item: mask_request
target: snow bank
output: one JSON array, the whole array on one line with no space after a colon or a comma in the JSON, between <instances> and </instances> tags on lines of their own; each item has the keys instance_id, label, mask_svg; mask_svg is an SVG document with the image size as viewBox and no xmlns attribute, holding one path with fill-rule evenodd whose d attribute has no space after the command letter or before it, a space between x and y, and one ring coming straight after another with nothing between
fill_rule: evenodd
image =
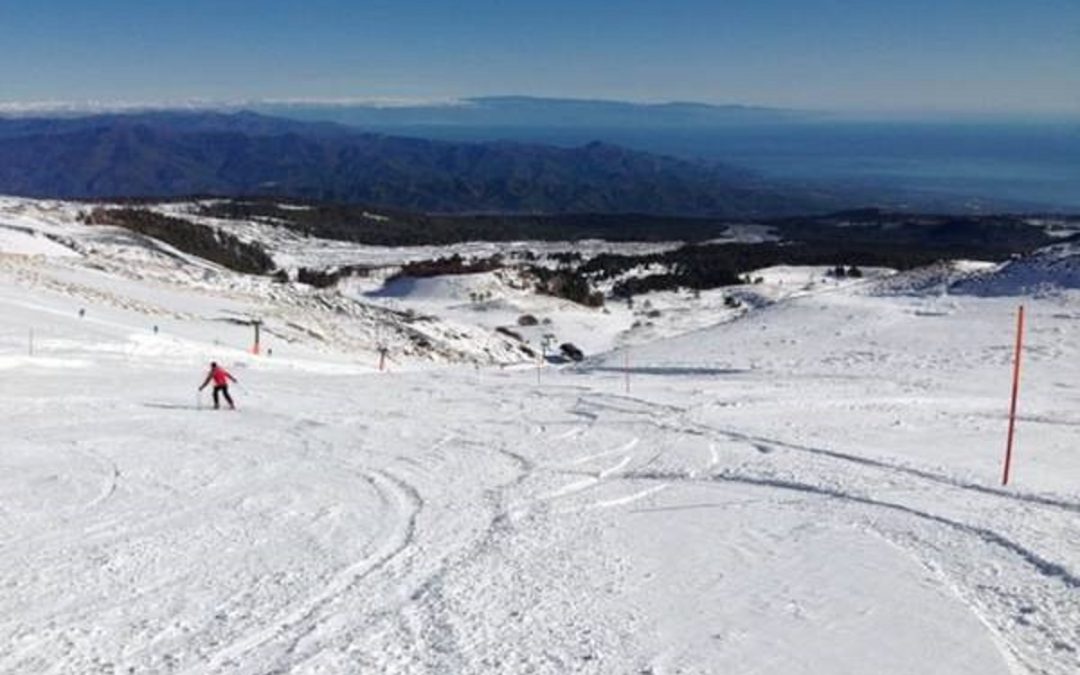
<instances>
[{"instance_id":1,"label":"snow bank","mask_svg":"<svg viewBox=\"0 0 1080 675\"><path fill-rule=\"evenodd\" d=\"M78 254L70 248L48 238L37 232L30 231L0 223L0 255L53 256L77 256Z\"/></svg>"},{"instance_id":2,"label":"snow bank","mask_svg":"<svg viewBox=\"0 0 1080 675\"><path fill-rule=\"evenodd\" d=\"M951 290L956 293L983 296L1011 296L1049 294L1065 290L1080 289L1080 243L1067 243L1044 248L1032 254L1009 261L993 272L953 284Z\"/></svg>"}]
</instances>

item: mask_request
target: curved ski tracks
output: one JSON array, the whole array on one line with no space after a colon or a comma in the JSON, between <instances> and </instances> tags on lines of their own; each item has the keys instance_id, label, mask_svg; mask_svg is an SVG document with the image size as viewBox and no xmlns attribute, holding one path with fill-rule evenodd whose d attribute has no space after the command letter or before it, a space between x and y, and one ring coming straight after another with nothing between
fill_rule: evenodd
<instances>
[{"instance_id":1,"label":"curved ski tracks","mask_svg":"<svg viewBox=\"0 0 1080 675\"><path fill-rule=\"evenodd\" d=\"M288 663L299 642L329 616L328 608L334 603L354 592L367 578L380 570L412 544L415 538L417 515L423 507L423 500L413 488L387 471L376 470L360 474L360 478L375 491L388 516L372 552L335 573L318 592L292 608L286 615L276 619L259 631L241 636L215 653L205 662L195 666L187 672L217 672L236 669L252 654L270 646L283 655L274 659L278 669L288 669Z\"/></svg>"},{"instance_id":2,"label":"curved ski tracks","mask_svg":"<svg viewBox=\"0 0 1080 675\"><path fill-rule=\"evenodd\" d=\"M845 519L872 535L880 536L924 565L991 630L996 643L1004 647L1011 662L1030 673L1071 673L1080 670L1080 571L1038 550L1039 532L1028 532L1030 524L1054 519L1067 528L1080 511L1080 503L1059 496L1008 491L919 468L820 447L810 447L692 421L690 409L627 396L601 394L581 396L568 411L577 416L587 410L590 425L611 424L638 426L698 437L709 446L709 460L705 468L650 469L656 458L633 454L637 436L621 448L585 454L563 465L546 468L571 479L560 488L539 498L542 502L575 495L618 481L654 484L633 498L612 502L620 505L651 496L656 490L687 485L746 485L773 493L799 494L798 509L813 509L822 519ZM749 458L735 466L718 467L715 443L743 445ZM1028 579L1023 586L1002 586L1000 565L1010 565L1017 577ZM580 464L618 455L616 463L590 472L579 470ZM956 498L925 504L922 493L955 492ZM966 507L981 499L977 522ZM599 500L592 508L609 504Z\"/></svg>"}]
</instances>

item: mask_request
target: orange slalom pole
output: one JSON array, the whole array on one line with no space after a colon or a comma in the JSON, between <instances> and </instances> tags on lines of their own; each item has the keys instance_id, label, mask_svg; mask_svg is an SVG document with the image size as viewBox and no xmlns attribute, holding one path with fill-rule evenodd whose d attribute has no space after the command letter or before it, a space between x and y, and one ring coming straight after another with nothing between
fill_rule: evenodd
<instances>
[{"instance_id":1,"label":"orange slalom pole","mask_svg":"<svg viewBox=\"0 0 1080 675\"><path fill-rule=\"evenodd\" d=\"M1024 319L1024 306L1020 305L1018 314L1012 391L1006 452L1003 471L1002 486L1007 485L1009 480L1015 429L1015 423L1018 400L1021 369L1021 360L1023 341Z\"/></svg>"},{"instance_id":2,"label":"orange slalom pole","mask_svg":"<svg viewBox=\"0 0 1080 675\"><path fill-rule=\"evenodd\" d=\"M261 339L260 332L261 322L256 321L253 323L254 329L254 340L251 352L254 355L260 355L261 347L260 343Z\"/></svg>"}]
</instances>

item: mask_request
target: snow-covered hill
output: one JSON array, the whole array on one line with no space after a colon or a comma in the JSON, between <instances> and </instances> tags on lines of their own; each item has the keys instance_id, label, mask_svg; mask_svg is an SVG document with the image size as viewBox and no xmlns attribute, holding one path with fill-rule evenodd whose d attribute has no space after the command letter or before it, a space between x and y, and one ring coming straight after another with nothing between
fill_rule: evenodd
<instances>
[{"instance_id":1,"label":"snow-covered hill","mask_svg":"<svg viewBox=\"0 0 1080 675\"><path fill-rule=\"evenodd\" d=\"M677 244L589 242L471 242L452 246L376 247L304 236L269 220L228 220L195 215L195 204L175 203L148 206L152 211L204 225L265 249L279 269L293 281L281 284L269 278L234 273L154 239L118 227L84 224L88 204L0 197L0 263L26 288L46 288L79 301L97 301L153 315L175 314L186 321L175 327L182 333L193 319L216 322L214 342L243 350L250 347L255 319L264 322L264 343L276 356L349 352L354 363L378 364L380 349L386 349L393 367L456 362L519 364L568 342L593 355L621 345L645 342L707 326L742 315L743 309L725 304L730 295L754 304L804 293L838 281L827 279L826 268L802 268L793 274L782 268L763 272L763 285L732 290L655 293L635 307L612 301L605 308L590 308L535 292L536 282L508 268L495 273L421 278L394 278L407 263L452 255L477 259L499 254L509 259L528 259L541 266L556 264L546 256L573 251L590 257L601 253L644 254L671 249ZM331 271L344 267L363 268L366 274L347 276L332 288L320 290L295 281L301 269ZM761 234L751 228L734 234L752 241ZM523 317L535 317L537 325L519 325ZM610 291L613 278L600 285ZM134 287L123 280L146 282ZM194 304L198 311L181 311Z\"/></svg>"},{"instance_id":2,"label":"snow-covered hill","mask_svg":"<svg viewBox=\"0 0 1080 675\"><path fill-rule=\"evenodd\" d=\"M4 420L0 464L0 672L357 673L1080 673L1080 384L1080 293L1064 282L1056 292L1025 296L954 293L949 272L835 281L818 269L776 268L759 272L762 282L722 293L657 293L604 313L536 295L497 275L366 285L361 279L331 292L235 274L123 231L80 225L74 205L5 199L0 208L0 394ZM531 312L538 325L517 328L593 340L590 358L576 366L517 369L519 343L493 331ZM1016 304L1027 305L1029 324L1012 485L1000 487ZM238 412L213 412L197 389L212 358L236 374ZM251 318L263 318L273 355L250 355ZM380 343L398 360L386 373L374 369Z\"/></svg>"},{"instance_id":3,"label":"snow-covered hill","mask_svg":"<svg viewBox=\"0 0 1080 675\"><path fill-rule=\"evenodd\" d=\"M126 321L144 331L155 331L155 339L188 339L210 335L213 346L238 358L253 345L253 321L263 322L262 346L280 359L309 358L313 355L371 367L377 364L380 349L388 349L397 363L418 365L470 361L511 364L528 358L516 341L473 326L453 324L434 317L385 309L370 303L359 303L333 289L321 290L297 283L279 283L270 278L238 274L147 237L116 227L83 225L79 216L86 208L77 204L0 198L0 274L29 297L41 291L95 317L100 306L127 311Z\"/></svg>"},{"instance_id":4,"label":"snow-covered hill","mask_svg":"<svg viewBox=\"0 0 1080 675\"><path fill-rule=\"evenodd\" d=\"M1052 294L1067 289L1080 289L1080 244L1073 242L1044 248L1030 255L1016 258L1002 265L992 273L965 280L953 286L955 292L987 296L1015 296Z\"/></svg>"}]
</instances>

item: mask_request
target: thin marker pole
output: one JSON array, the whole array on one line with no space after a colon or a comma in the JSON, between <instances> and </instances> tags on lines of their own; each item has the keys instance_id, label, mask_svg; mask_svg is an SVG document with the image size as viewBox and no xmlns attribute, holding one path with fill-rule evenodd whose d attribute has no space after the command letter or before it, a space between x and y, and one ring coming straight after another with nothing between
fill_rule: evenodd
<instances>
[{"instance_id":1,"label":"thin marker pole","mask_svg":"<svg viewBox=\"0 0 1080 675\"><path fill-rule=\"evenodd\" d=\"M32 357L34 354L34 329L29 327L28 350L28 355Z\"/></svg>"},{"instance_id":2,"label":"thin marker pole","mask_svg":"<svg viewBox=\"0 0 1080 675\"><path fill-rule=\"evenodd\" d=\"M630 382L629 359L629 348L627 348L624 353L624 364L625 386L625 393L628 394L630 393Z\"/></svg>"},{"instance_id":3,"label":"thin marker pole","mask_svg":"<svg viewBox=\"0 0 1080 675\"><path fill-rule=\"evenodd\" d=\"M261 320L256 320L253 322L254 332L254 340L252 350L251 349L253 355L260 355L261 349Z\"/></svg>"},{"instance_id":4,"label":"thin marker pole","mask_svg":"<svg viewBox=\"0 0 1080 675\"><path fill-rule=\"evenodd\" d=\"M1008 484L1010 473L1015 430L1015 423L1018 400L1021 369L1021 360L1023 341L1024 319L1024 306L1020 305L1018 312L1016 342L1015 350L1013 380L1006 452L1003 471L1002 483L1003 487Z\"/></svg>"}]
</instances>

